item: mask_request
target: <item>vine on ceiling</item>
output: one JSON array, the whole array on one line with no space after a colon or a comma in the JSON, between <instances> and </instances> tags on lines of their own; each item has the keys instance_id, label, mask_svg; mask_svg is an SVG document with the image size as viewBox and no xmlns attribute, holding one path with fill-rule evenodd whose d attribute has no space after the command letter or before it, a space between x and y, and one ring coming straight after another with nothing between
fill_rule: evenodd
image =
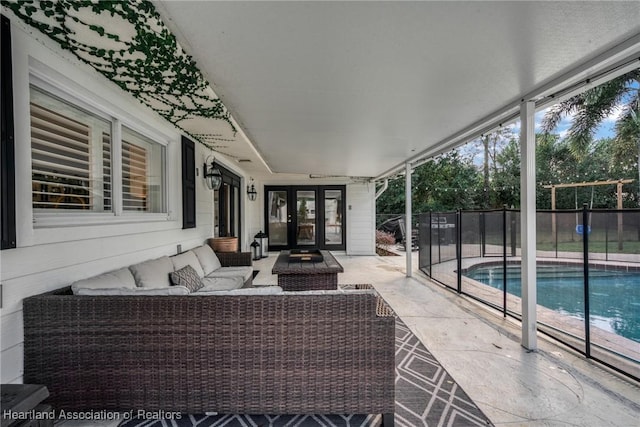
<instances>
[{"instance_id":1,"label":"vine on ceiling","mask_svg":"<svg viewBox=\"0 0 640 427\"><path fill-rule=\"evenodd\" d=\"M237 131L226 108L214 94L209 84L197 67L192 57L185 53L165 24L151 2L146 0L124 1L77 1L67 0L45 1L20 1L14 2L2 1L2 5L8 8L17 16L70 51L80 60L86 63L170 122L210 149L214 149L211 144L216 138L206 132L208 120L222 120L228 124L233 134L230 139L217 134L217 138L224 141L233 141Z\"/></svg>"}]
</instances>

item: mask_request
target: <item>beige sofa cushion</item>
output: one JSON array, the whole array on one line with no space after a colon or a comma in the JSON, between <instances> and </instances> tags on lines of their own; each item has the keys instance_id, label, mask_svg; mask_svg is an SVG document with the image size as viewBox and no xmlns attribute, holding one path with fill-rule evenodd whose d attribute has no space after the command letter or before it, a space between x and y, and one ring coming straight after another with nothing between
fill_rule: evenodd
<instances>
[{"instance_id":1,"label":"beige sofa cushion","mask_svg":"<svg viewBox=\"0 0 640 427\"><path fill-rule=\"evenodd\" d=\"M218 277L241 277L244 282L252 278L253 272L253 267L249 266L233 266L229 267L221 267L205 276L209 278Z\"/></svg>"},{"instance_id":2,"label":"beige sofa cushion","mask_svg":"<svg viewBox=\"0 0 640 427\"><path fill-rule=\"evenodd\" d=\"M207 291L201 290L197 292L192 293L189 295L196 296L200 296L211 295L209 296L222 295L277 295L283 292L282 288L278 286L261 286L263 287L249 288L244 288L228 290L211 290Z\"/></svg>"},{"instance_id":3,"label":"beige sofa cushion","mask_svg":"<svg viewBox=\"0 0 640 427\"><path fill-rule=\"evenodd\" d=\"M376 289L359 289L347 290L340 288L336 289L328 290L317 290L295 291L283 291L282 294L285 295L333 295L356 294L364 294L377 295Z\"/></svg>"},{"instance_id":4,"label":"beige sofa cushion","mask_svg":"<svg viewBox=\"0 0 640 427\"><path fill-rule=\"evenodd\" d=\"M199 247L198 247L191 250L196 256L202 267L205 276L218 269L221 267L221 263L213 250L209 245L204 245Z\"/></svg>"},{"instance_id":5,"label":"beige sofa cushion","mask_svg":"<svg viewBox=\"0 0 640 427\"><path fill-rule=\"evenodd\" d=\"M143 262L129 266L138 287L156 288L163 287L167 287L171 286L169 274L174 271L173 262L166 256L160 258Z\"/></svg>"},{"instance_id":6,"label":"beige sofa cushion","mask_svg":"<svg viewBox=\"0 0 640 427\"><path fill-rule=\"evenodd\" d=\"M117 288L135 288L136 284L135 280L129 269L127 267L77 281L71 284L72 291L75 295L78 289L94 289Z\"/></svg>"},{"instance_id":7,"label":"beige sofa cushion","mask_svg":"<svg viewBox=\"0 0 640 427\"><path fill-rule=\"evenodd\" d=\"M202 279L204 286L197 292L213 291L217 291L237 289L241 288L244 284L243 280L239 275L234 277L206 277Z\"/></svg>"},{"instance_id":8,"label":"beige sofa cushion","mask_svg":"<svg viewBox=\"0 0 640 427\"><path fill-rule=\"evenodd\" d=\"M200 278L204 277L205 275L200 262L197 257L193 251L188 251L183 253L176 255L170 258L172 262L175 271L180 270L186 266L189 265L195 270Z\"/></svg>"},{"instance_id":9,"label":"beige sofa cushion","mask_svg":"<svg viewBox=\"0 0 640 427\"><path fill-rule=\"evenodd\" d=\"M180 286L170 286L172 287L150 288L142 288L138 287L133 289L129 288L90 289L86 288L79 289L76 295L95 296L139 296L143 295L148 296L164 296L187 295L191 292L186 287Z\"/></svg>"}]
</instances>

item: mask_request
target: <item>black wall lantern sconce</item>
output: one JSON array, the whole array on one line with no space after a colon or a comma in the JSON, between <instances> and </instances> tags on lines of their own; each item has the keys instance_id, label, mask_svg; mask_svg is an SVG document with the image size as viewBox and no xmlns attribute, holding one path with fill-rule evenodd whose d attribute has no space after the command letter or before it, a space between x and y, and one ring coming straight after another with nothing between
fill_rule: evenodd
<instances>
[{"instance_id":1,"label":"black wall lantern sconce","mask_svg":"<svg viewBox=\"0 0 640 427\"><path fill-rule=\"evenodd\" d=\"M247 186L247 194L250 201L255 201L257 197L257 191L254 184L253 183L253 178L250 178L250 180L251 184Z\"/></svg>"},{"instance_id":2,"label":"black wall lantern sconce","mask_svg":"<svg viewBox=\"0 0 640 427\"><path fill-rule=\"evenodd\" d=\"M219 169L215 167L215 158L212 156L208 156L203 167L203 174L207 187L211 190L218 190L222 183L222 177L221 173ZM211 161L208 160L211 159Z\"/></svg>"}]
</instances>

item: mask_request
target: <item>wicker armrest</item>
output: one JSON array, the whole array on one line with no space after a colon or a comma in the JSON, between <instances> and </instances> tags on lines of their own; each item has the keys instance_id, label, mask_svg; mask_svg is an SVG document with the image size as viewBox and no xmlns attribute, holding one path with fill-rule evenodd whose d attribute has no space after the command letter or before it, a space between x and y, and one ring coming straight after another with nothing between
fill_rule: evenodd
<instances>
[{"instance_id":1,"label":"wicker armrest","mask_svg":"<svg viewBox=\"0 0 640 427\"><path fill-rule=\"evenodd\" d=\"M343 284L339 285L341 289L345 291L358 290L371 290L376 297L376 315L379 317L396 317L395 313L388 304L377 292L374 287L370 284Z\"/></svg>"},{"instance_id":2,"label":"wicker armrest","mask_svg":"<svg viewBox=\"0 0 640 427\"><path fill-rule=\"evenodd\" d=\"M216 254L221 263L223 267L236 266L252 266L252 258L250 252L218 252Z\"/></svg>"},{"instance_id":3,"label":"wicker armrest","mask_svg":"<svg viewBox=\"0 0 640 427\"><path fill-rule=\"evenodd\" d=\"M377 296L377 300L376 313L378 317L394 317L396 316L394 312L384 299L378 295Z\"/></svg>"}]
</instances>

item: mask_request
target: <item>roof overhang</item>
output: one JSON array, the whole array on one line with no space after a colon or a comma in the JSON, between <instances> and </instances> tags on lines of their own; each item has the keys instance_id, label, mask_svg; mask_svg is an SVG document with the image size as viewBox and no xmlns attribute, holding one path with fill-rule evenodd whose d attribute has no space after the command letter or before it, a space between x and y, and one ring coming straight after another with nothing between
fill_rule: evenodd
<instances>
[{"instance_id":1,"label":"roof overhang","mask_svg":"<svg viewBox=\"0 0 640 427\"><path fill-rule=\"evenodd\" d=\"M167 80L140 95L135 84L130 88L118 81L117 73L103 73L184 131L253 174L270 173L383 178L394 173L404 165L455 147L516 117L522 100L535 100L540 105L579 90L636 63L628 63L640 56L640 2L517 1L511 2L403 2L281 2L155 1L149 9L146 3L102 3L133 10L138 20L126 20L98 5L71 10L52 3L51 15L37 9L31 16L19 16L37 29L68 22L60 44L69 49L77 40L108 52L137 33L161 40L167 29L178 41L177 49L164 59L167 64L187 64L183 69L190 77L189 84L167 88ZM122 56L131 60L146 56L152 66L167 74L174 72L155 64L155 52L139 46ZM111 65L103 56L78 57L100 72ZM20 9L13 3L3 3L3 8ZM157 77L151 68L142 78ZM179 86L183 89L177 96L173 90Z\"/></svg>"},{"instance_id":2,"label":"roof overhang","mask_svg":"<svg viewBox=\"0 0 640 427\"><path fill-rule=\"evenodd\" d=\"M275 172L306 173L383 177L407 162L448 149L516 115L521 100L541 99L600 72L603 68L638 52L640 27L640 2L242 2L181 2L163 1L157 3L161 16L189 51L262 156Z\"/></svg>"}]
</instances>

